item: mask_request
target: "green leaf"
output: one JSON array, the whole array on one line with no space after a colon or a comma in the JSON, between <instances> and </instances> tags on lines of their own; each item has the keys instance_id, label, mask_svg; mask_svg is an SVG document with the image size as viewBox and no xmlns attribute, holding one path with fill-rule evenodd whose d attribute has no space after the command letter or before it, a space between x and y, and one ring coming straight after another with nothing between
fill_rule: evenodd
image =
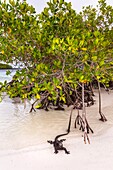
<instances>
[{"instance_id":1,"label":"green leaf","mask_svg":"<svg viewBox=\"0 0 113 170\"><path fill-rule=\"evenodd\" d=\"M14 8L15 4L15 1L13 0L9 0L9 2Z\"/></svg>"},{"instance_id":2,"label":"green leaf","mask_svg":"<svg viewBox=\"0 0 113 170\"><path fill-rule=\"evenodd\" d=\"M2 97L0 95L0 102L2 102Z\"/></svg>"},{"instance_id":3,"label":"green leaf","mask_svg":"<svg viewBox=\"0 0 113 170\"><path fill-rule=\"evenodd\" d=\"M39 104L34 107L37 109L39 109L42 105L40 102Z\"/></svg>"},{"instance_id":4,"label":"green leaf","mask_svg":"<svg viewBox=\"0 0 113 170\"><path fill-rule=\"evenodd\" d=\"M6 72L6 75L10 75L11 73L10 69L9 71L8 69Z\"/></svg>"},{"instance_id":5,"label":"green leaf","mask_svg":"<svg viewBox=\"0 0 113 170\"><path fill-rule=\"evenodd\" d=\"M99 41L99 39L97 37L96 40L94 42L95 45L98 45Z\"/></svg>"},{"instance_id":6,"label":"green leaf","mask_svg":"<svg viewBox=\"0 0 113 170\"><path fill-rule=\"evenodd\" d=\"M36 97L38 99L40 99L40 96L37 92Z\"/></svg>"},{"instance_id":7,"label":"green leaf","mask_svg":"<svg viewBox=\"0 0 113 170\"><path fill-rule=\"evenodd\" d=\"M63 4L64 0L60 0L60 4Z\"/></svg>"},{"instance_id":8,"label":"green leaf","mask_svg":"<svg viewBox=\"0 0 113 170\"><path fill-rule=\"evenodd\" d=\"M80 47L82 47L84 43L84 40L81 40L79 44Z\"/></svg>"},{"instance_id":9,"label":"green leaf","mask_svg":"<svg viewBox=\"0 0 113 170\"><path fill-rule=\"evenodd\" d=\"M59 89L62 90L62 87L60 86L55 86Z\"/></svg>"},{"instance_id":10,"label":"green leaf","mask_svg":"<svg viewBox=\"0 0 113 170\"><path fill-rule=\"evenodd\" d=\"M81 75L79 79L79 80L81 83L84 79L84 75Z\"/></svg>"},{"instance_id":11,"label":"green leaf","mask_svg":"<svg viewBox=\"0 0 113 170\"><path fill-rule=\"evenodd\" d=\"M86 51L87 51L87 48L81 48L81 50Z\"/></svg>"},{"instance_id":12,"label":"green leaf","mask_svg":"<svg viewBox=\"0 0 113 170\"><path fill-rule=\"evenodd\" d=\"M100 61L99 65L102 66L105 64L104 60Z\"/></svg>"},{"instance_id":13,"label":"green leaf","mask_svg":"<svg viewBox=\"0 0 113 170\"><path fill-rule=\"evenodd\" d=\"M97 56L93 56L92 59L94 62L97 61L98 56L97 58Z\"/></svg>"},{"instance_id":14,"label":"green leaf","mask_svg":"<svg viewBox=\"0 0 113 170\"><path fill-rule=\"evenodd\" d=\"M64 101L62 102L66 103L66 100L64 96L61 96L60 99L60 101Z\"/></svg>"},{"instance_id":15,"label":"green leaf","mask_svg":"<svg viewBox=\"0 0 113 170\"><path fill-rule=\"evenodd\" d=\"M97 37L101 34L100 33L99 31L95 31L94 33L95 37Z\"/></svg>"}]
</instances>

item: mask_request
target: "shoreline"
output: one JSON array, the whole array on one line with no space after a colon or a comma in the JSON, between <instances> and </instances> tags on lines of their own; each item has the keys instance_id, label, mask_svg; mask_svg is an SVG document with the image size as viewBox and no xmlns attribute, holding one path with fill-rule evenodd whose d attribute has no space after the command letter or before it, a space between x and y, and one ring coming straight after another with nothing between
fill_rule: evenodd
<instances>
[{"instance_id":1,"label":"shoreline","mask_svg":"<svg viewBox=\"0 0 113 170\"><path fill-rule=\"evenodd\" d=\"M76 170L74 169L81 170L110 170L112 169L113 147L113 92L112 90L109 95L106 91L102 91L102 111L105 115L108 121L104 122L99 121L98 104L98 95L96 91L94 97L96 101L94 105L86 108L87 114L87 119L89 124L93 130L95 134L88 134L91 144L84 144L83 136L83 132L80 131L78 127L74 130L74 121L77 114L76 110L73 111L71 131L68 135L64 137L66 140L63 145L70 151L69 155L65 154L64 151L59 151L59 154L54 154L54 147L45 141L49 140L53 140L56 135L60 134L65 132L70 112L70 108L63 112L51 112L52 113L45 112L41 112L40 115L38 110L37 113L30 115L29 113L27 118L26 116L27 123L25 120L25 126L22 130L27 127L31 127L30 125L34 124L34 127L30 133L34 133L36 136L36 140L38 140L38 136L43 133L42 139L42 143L37 143L37 141L33 143L27 143L26 146L22 148L22 143L17 140L23 140L23 136L19 138L16 138L16 142L18 142L18 146L20 143L21 148L15 148L3 150L0 150L0 170L35 170L39 169L44 170ZM37 125L42 122L42 125L40 125L38 130L41 130L38 134L37 129ZM58 115L58 114L60 114L60 119ZM27 133L30 131L27 129Z\"/></svg>"}]
</instances>

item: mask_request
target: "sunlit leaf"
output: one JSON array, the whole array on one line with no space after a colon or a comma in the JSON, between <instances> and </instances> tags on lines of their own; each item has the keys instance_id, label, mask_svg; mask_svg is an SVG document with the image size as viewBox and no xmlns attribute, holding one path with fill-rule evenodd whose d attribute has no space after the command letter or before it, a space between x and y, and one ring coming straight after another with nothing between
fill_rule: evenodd
<instances>
[{"instance_id":1,"label":"sunlit leaf","mask_svg":"<svg viewBox=\"0 0 113 170\"><path fill-rule=\"evenodd\" d=\"M55 86L59 89L62 90L62 87L60 86Z\"/></svg>"},{"instance_id":2,"label":"sunlit leaf","mask_svg":"<svg viewBox=\"0 0 113 170\"><path fill-rule=\"evenodd\" d=\"M36 105L35 108L38 109L43 105L40 103Z\"/></svg>"},{"instance_id":3,"label":"sunlit leaf","mask_svg":"<svg viewBox=\"0 0 113 170\"><path fill-rule=\"evenodd\" d=\"M40 95L38 94L36 94L36 98L39 99L40 99Z\"/></svg>"},{"instance_id":4,"label":"sunlit leaf","mask_svg":"<svg viewBox=\"0 0 113 170\"><path fill-rule=\"evenodd\" d=\"M80 48L84 51L87 51L87 48Z\"/></svg>"}]
</instances>

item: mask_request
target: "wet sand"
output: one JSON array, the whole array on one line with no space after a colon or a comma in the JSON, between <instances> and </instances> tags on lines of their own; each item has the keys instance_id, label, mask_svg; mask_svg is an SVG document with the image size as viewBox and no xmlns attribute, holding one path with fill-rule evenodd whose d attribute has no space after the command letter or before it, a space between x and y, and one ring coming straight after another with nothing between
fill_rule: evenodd
<instances>
[{"instance_id":1,"label":"wet sand","mask_svg":"<svg viewBox=\"0 0 113 170\"><path fill-rule=\"evenodd\" d=\"M57 134L65 132L67 127L70 110L70 107L64 112L51 112L52 115L48 113L43 113L43 117L44 122L40 126L40 133L36 133L36 137L35 139L39 140L39 136L42 132L41 141L35 142L33 144L31 139L31 146L28 142L26 146L22 145L24 147L14 147L3 150L0 151L0 169L3 170L39 170L37 169L44 170L76 170L74 169L81 170L95 170L93 169L102 170L111 170L113 165L112 161L113 157L113 90L108 93L102 90L102 111L105 115L108 121L104 122L99 121L100 117L98 111L98 95L95 91L95 98L96 102L93 106L86 108L87 112L87 117L89 124L94 131L94 134L89 133L89 137L92 144L84 144L83 137L83 132L79 131L78 128L74 130L73 123L74 125L74 120L77 114L76 109L73 113L73 119L71 129L71 131L69 135L65 137L66 141L64 142L64 146L70 151L70 155L66 155L62 150L59 154L54 154L54 150L52 146L46 142L48 139L52 140ZM35 119L35 123L31 122L35 125L33 130L36 130L37 124L38 126L36 119L37 115L38 115L40 120L42 115L34 114ZM30 122L24 125L23 130L29 125ZM60 120L57 114L61 114ZM15 144L17 142L19 138L16 138ZM22 141L17 143L19 144L24 141ZM33 132L31 131L31 137ZM54 119L51 119L52 116ZM35 126L36 122L36 128ZM46 127L44 128L41 127Z\"/></svg>"}]
</instances>

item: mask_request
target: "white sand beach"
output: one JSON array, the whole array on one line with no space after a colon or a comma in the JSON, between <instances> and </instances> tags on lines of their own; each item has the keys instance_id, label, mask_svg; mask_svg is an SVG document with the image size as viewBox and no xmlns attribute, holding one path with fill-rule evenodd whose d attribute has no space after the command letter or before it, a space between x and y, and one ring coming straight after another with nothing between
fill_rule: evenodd
<instances>
[{"instance_id":1,"label":"white sand beach","mask_svg":"<svg viewBox=\"0 0 113 170\"><path fill-rule=\"evenodd\" d=\"M94 134L89 133L90 143L84 144L83 137L82 138L83 133L79 129L74 129L72 121L71 131L69 135L64 137L66 140L63 145L70 151L69 155L65 154L64 151L59 151L59 154L54 154L53 146L48 143L47 144L47 140L53 140L56 135L60 134L65 132L66 128L66 123L69 117L69 110L66 110L64 113L60 112L58 113L62 114L62 120L65 119L65 121L59 121L58 117L55 112L56 125L54 121L49 121L50 116L49 113L46 113L47 118L44 119L44 123L45 124L41 125L40 133L36 135L35 139L39 140L39 134L43 133L41 138L43 139L41 143L40 139L38 143L34 143L30 143L26 139L27 144L22 147L18 147L13 146L5 149L0 149L0 170L76 170L112 170L113 166L113 161L112 163L113 157L113 90L108 93L102 90L102 110L107 118L108 122L103 122L99 121L98 106L98 95L99 94L95 93L95 101L96 99L95 105L87 108L87 118L89 123L91 127L94 131ZM20 143L17 139L20 137L16 137L13 143L14 145L18 141L18 145L23 142L21 137ZM73 116L73 122L77 112L75 110ZM25 127L30 124L26 124L23 130L24 132ZM42 130L45 126L46 131ZM41 114L40 117L41 120Z\"/></svg>"}]
</instances>

